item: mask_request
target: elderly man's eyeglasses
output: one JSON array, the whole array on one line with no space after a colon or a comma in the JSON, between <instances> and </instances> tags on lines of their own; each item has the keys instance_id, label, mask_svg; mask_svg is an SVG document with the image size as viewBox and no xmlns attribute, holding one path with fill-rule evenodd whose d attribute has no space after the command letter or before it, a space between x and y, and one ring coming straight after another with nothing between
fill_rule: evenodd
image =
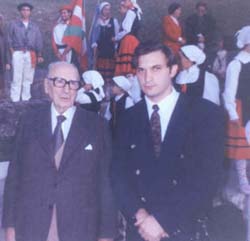
<instances>
[{"instance_id":1,"label":"elderly man's eyeglasses","mask_svg":"<svg viewBox=\"0 0 250 241\"><path fill-rule=\"evenodd\" d=\"M81 85L80 81L74 80L67 80L63 78L57 77L52 78L48 77L46 78L52 81L53 81L53 85L56 87L60 88L64 88L66 85L67 84L68 84L70 89L74 90L78 90L81 86Z\"/></svg>"}]
</instances>

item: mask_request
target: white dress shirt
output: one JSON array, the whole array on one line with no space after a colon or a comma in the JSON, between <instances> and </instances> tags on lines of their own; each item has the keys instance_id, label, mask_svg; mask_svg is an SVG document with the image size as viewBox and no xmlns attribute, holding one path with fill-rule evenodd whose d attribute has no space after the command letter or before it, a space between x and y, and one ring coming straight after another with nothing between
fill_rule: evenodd
<instances>
[{"instance_id":1,"label":"white dress shirt","mask_svg":"<svg viewBox=\"0 0 250 241\"><path fill-rule=\"evenodd\" d=\"M152 102L146 95L145 98L148 114L149 119L150 119L153 112L153 105L157 104L159 108L159 110L158 112L160 116L161 130L161 138L163 142L164 138L164 137L168 127L169 123L170 120L175 107L178 99L179 97L179 93L173 88L172 87L172 92L162 100L160 102L156 103Z\"/></svg>"},{"instance_id":2,"label":"white dress shirt","mask_svg":"<svg viewBox=\"0 0 250 241\"><path fill-rule=\"evenodd\" d=\"M65 45L65 43L61 40L63 40L64 34L65 31L68 26L68 24L66 23L60 22L54 27L53 32L53 36L54 42L58 45ZM66 57L66 61L68 62L71 62L72 55L72 51L71 50L67 53ZM58 53L63 54L64 52L65 48L61 48L57 50L60 52Z\"/></svg>"},{"instance_id":3,"label":"white dress shirt","mask_svg":"<svg viewBox=\"0 0 250 241\"><path fill-rule=\"evenodd\" d=\"M219 82L216 76L213 74L206 71L205 73L204 88L202 97L205 99L209 100L214 103L218 105L220 105L220 99L219 97L220 93ZM197 65L193 65L188 69L182 70L178 75L176 78L176 83L179 84L190 84L195 83L198 79L200 74L200 70L198 66Z\"/></svg>"},{"instance_id":4,"label":"white dress shirt","mask_svg":"<svg viewBox=\"0 0 250 241\"><path fill-rule=\"evenodd\" d=\"M228 65L226 73L225 88L223 95L223 96L225 107L228 112L230 120L235 120L239 118L239 117L236 110L236 97L238 85L239 77L241 70L241 63L245 64L250 62L250 53L249 53L245 51L242 51L238 53L238 54Z\"/></svg>"},{"instance_id":5,"label":"white dress shirt","mask_svg":"<svg viewBox=\"0 0 250 241\"><path fill-rule=\"evenodd\" d=\"M73 106L68 109L62 114L61 115L62 115L66 118L65 121L62 122L62 125L61 125L64 138L64 140L65 142L67 138L71 127L72 121L77 107ZM57 111L55 108L54 104L52 102L51 107L51 117L52 129L52 133L54 133L55 128L57 124L57 116L60 115Z\"/></svg>"}]
</instances>

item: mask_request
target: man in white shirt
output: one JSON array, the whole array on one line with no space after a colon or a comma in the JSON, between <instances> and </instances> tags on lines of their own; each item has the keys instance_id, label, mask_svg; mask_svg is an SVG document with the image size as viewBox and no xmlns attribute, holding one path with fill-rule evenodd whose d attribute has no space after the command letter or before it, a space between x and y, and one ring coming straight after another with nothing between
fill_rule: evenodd
<instances>
[{"instance_id":1,"label":"man in white shirt","mask_svg":"<svg viewBox=\"0 0 250 241\"><path fill-rule=\"evenodd\" d=\"M135 51L134 63L137 70L137 75L142 91L145 95L144 99L128 110L120 118L115 135L113 159L111 167L111 180L115 196L120 209L127 221L127 240L132 241L150 240L157 241L169 238L174 241L190 240L195 237L196 232L202 233L202 228L197 230L197 219L202 218L211 206L213 197L217 188L223 157L223 116L221 110L216 105L203 99L193 98L179 93L173 88L172 79L177 71L177 66L169 48L161 44L148 42L140 44Z\"/></svg>"},{"instance_id":2,"label":"man in white shirt","mask_svg":"<svg viewBox=\"0 0 250 241\"><path fill-rule=\"evenodd\" d=\"M10 165L6 182L4 197L3 220L2 224L6 231L6 241L88 241L92 240L105 241L112 241L115 234L115 215L108 175L111 148L108 127L97 115L74 106L75 99L80 85L80 78L76 67L66 62L57 62L50 65L48 75L45 80L45 91L51 99L51 103L36 107L27 111L21 120L17 132L15 149Z\"/></svg>"},{"instance_id":3,"label":"man in white shirt","mask_svg":"<svg viewBox=\"0 0 250 241\"><path fill-rule=\"evenodd\" d=\"M60 9L60 16L58 20L58 22L55 26L52 33L52 47L55 55L59 61L66 61L70 63L72 62L72 49L63 42L64 33L66 29L68 26L72 13L72 6L70 5L63 5Z\"/></svg>"}]
</instances>

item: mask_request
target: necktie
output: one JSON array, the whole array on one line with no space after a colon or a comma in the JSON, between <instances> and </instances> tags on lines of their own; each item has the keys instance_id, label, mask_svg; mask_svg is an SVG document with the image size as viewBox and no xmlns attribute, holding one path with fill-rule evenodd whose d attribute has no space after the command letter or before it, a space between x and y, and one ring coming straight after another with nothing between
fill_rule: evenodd
<instances>
[{"instance_id":1,"label":"necktie","mask_svg":"<svg viewBox=\"0 0 250 241\"><path fill-rule=\"evenodd\" d=\"M61 126L64 120L65 122L66 118L62 115L58 115L60 116L57 116L57 124L55 128L53 136L54 144L54 157L62 145L64 141L63 133L62 130Z\"/></svg>"},{"instance_id":2,"label":"necktie","mask_svg":"<svg viewBox=\"0 0 250 241\"><path fill-rule=\"evenodd\" d=\"M150 122L151 126L151 130L152 134L153 144L155 155L158 159L160 153L161 147L161 130L160 117L159 112L158 114L159 109L158 105L153 105L153 112L151 116Z\"/></svg>"}]
</instances>

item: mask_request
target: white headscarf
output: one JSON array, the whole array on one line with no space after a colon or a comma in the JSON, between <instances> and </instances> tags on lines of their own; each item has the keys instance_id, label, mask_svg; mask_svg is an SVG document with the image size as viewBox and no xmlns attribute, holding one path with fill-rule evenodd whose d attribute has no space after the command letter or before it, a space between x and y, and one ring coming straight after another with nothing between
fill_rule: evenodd
<instances>
[{"instance_id":1,"label":"white headscarf","mask_svg":"<svg viewBox=\"0 0 250 241\"><path fill-rule=\"evenodd\" d=\"M206 58L206 56L204 52L199 48L195 45L188 45L181 47L181 50L183 53L190 61L195 62L196 65L200 65L200 64L204 63L204 62Z\"/></svg>"},{"instance_id":2,"label":"white headscarf","mask_svg":"<svg viewBox=\"0 0 250 241\"><path fill-rule=\"evenodd\" d=\"M132 86L131 82L124 76L117 76L113 77L113 80L115 83L116 84L121 88L128 93Z\"/></svg>"},{"instance_id":3,"label":"white headscarf","mask_svg":"<svg viewBox=\"0 0 250 241\"><path fill-rule=\"evenodd\" d=\"M245 47L245 45L250 44L250 25L246 26L245 26L236 33L235 35L237 38L237 42L236 44L239 49L241 49Z\"/></svg>"},{"instance_id":4,"label":"white headscarf","mask_svg":"<svg viewBox=\"0 0 250 241\"><path fill-rule=\"evenodd\" d=\"M139 20L141 20L141 16L143 13L141 8L137 2L137 0L131 0L131 2L134 8L135 7L137 10L137 15Z\"/></svg>"},{"instance_id":5,"label":"white headscarf","mask_svg":"<svg viewBox=\"0 0 250 241\"><path fill-rule=\"evenodd\" d=\"M110 3L105 1L105 2L100 3L99 8L99 13L101 13L104 7L108 5L112 6L111 5Z\"/></svg>"},{"instance_id":6,"label":"white headscarf","mask_svg":"<svg viewBox=\"0 0 250 241\"><path fill-rule=\"evenodd\" d=\"M100 92L99 94L103 99L105 96L103 89L104 82L103 78L99 72L94 70L87 70L89 71L85 71L82 75L82 79L83 78L85 83L87 84L91 84L93 86L93 90L94 89L98 88Z\"/></svg>"}]
</instances>

